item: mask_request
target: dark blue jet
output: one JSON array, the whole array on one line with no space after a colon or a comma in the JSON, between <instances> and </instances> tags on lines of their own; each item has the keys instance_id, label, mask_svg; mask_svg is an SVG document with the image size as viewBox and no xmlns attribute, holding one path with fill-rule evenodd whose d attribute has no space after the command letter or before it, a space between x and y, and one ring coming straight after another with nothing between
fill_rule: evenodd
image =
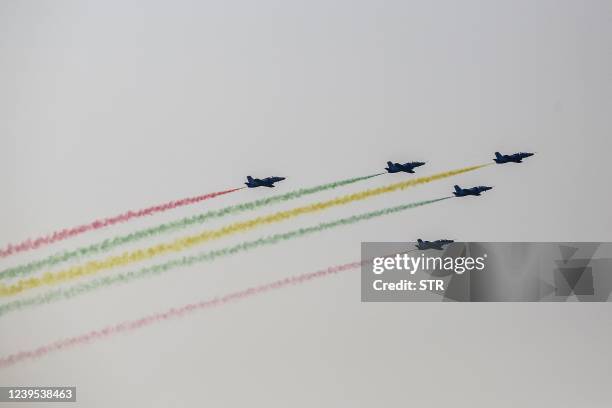
<instances>
[{"instance_id":1,"label":"dark blue jet","mask_svg":"<svg viewBox=\"0 0 612 408\"><path fill-rule=\"evenodd\" d=\"M384 168L390 173L396 173L400 172L413 173L415 168L427 164L424 162L410 162L402 164L400 163L394 163L388 160L387 165L388 167Z\"/></svg>"},{"instance_id":2,"label":"dark blue jet","mask_svg":"<svg viewBox=\"0 0 612 408\"><path fill-rule=\"evenodd\" d=\"M424 241L418 238L417 242L416 247L421 250L435 249L436 250L443 250L444 245L446 245L450 244L454 242L454 240L445 240L447 239L432 241Z\"/></svg>"},{"instance_id":3,"label":"dark blue jet","mask_svg":"<svg viewBox=\"0 0 612 408\"><path fill-rule=\"evenodd\" d=\"M522 159L527 158L534 155L534 153L529 153L521 152L509 155L503 155L498 152L495 152L495 156L494 161L499 164L510 163L510 162L517 163L522 163Z\"/></svg>"},{"instance_id":4,"label":"dark blue jet","mask_svg":"<svg viewBox=\"0 0 612 408\"><path fill-rule=\"evenodd\" d=\"M480 196L482 192L487 191L492 189L494 187L482 186L478 186L470 188L463 189L457 185L454 186L455 191L453 193L456 197L475 196Z\"/></svg>"},{"instance_id":5,"label":"dark blue jet","mask_svg":"<svg viewBox=\"0 0 612 408\"><path fill-rule=\"evenodd\" d=\"M254 188L262 186L268 187L270 188L275 187L273 183L279 182L285 180L285 178L283 177L268 177L263 179L253 178L251 176L247 176L247 181L245 184L250 188Z\"/></svg>"}]
</instances>

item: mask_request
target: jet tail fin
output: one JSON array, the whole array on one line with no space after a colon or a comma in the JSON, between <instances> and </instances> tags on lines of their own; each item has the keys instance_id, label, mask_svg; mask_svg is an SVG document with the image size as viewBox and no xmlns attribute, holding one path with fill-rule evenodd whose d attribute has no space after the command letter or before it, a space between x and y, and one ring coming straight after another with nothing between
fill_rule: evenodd
<instances>
[{"instance_id":1,"label":"jet tail fin","mask_svg":"<svg viewBox=\"0 0 612 408\"><path fill-rule=\"evenodd\" d=\"M502 156L499 152L495 152L495 155L497 159L501 159L502 157Z\"/></svg>"},{"instance_id":2,"label":"jet tail fin","mask_svg":"<svg viewBox=\"0 0 612 408\"><path fill-rule=\"evenodd\" d=\"M460 192L461 190L461 189L458 185L454 185L454 188L456 192Z\"/></svg>"},{"instance_id":3,"label":"jet tail fin","mask_svg":"<svg viewBox=\"0 0 612 408\"><path fill-rule=\"evenodd\" d=\"M248 176L247 177L248 182L252 182L253 180L253 179L250 175Z\"/></svg>"},{"instance_id":4,"label":"jet tail fin","mask_svg":"<svg viewBox=\"0 0 612 408\"><path fill-rule=\"evenodd\" d=\"M419 243L423 243L422 239L418 238L420 239L417 239L418 244Z\"/></svg>"},{"instance_id":5,"label":"jet tail fin","mask_svg":"<svg viewBox=\"0 0 612 408\"><path fill-rule=\"evenodd\" d=\"M387 161L387 165L390 167L394 164L390 161Z\"/></svg>"}]
</instances>

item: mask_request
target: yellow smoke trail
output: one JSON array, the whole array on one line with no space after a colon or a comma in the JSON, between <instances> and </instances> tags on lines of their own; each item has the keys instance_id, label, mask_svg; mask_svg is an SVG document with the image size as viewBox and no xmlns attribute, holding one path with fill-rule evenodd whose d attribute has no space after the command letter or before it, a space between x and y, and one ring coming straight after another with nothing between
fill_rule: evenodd
<instances>
[{"instance_id":1,"label":"yellow smoke trail","mask_svg":"<svg viewBox=\"0 0 612 408\"><path fill-rule=\"evenodd\" d=\"M0 285L0 296L4 297L14 295L27 290L68 281L84 276L94 274L102 270L123 266L149 259L172 252L178 252L209 241L237 233L247 231L263 225L279 222L305 214L314 213L333 207L347 204L383 194L388 193L431 182L475 170L488 166L490 164L484 164L449 171L396 183L381 187L367 190L296 208L277 212L269 215L257 217L250 220L233 223L219 229L207 231L177 239L171 242L158 244L145 249L136 250L115 256L111 256L99 261L91 261L84 264L71 267L55 273L48 272L39 277L34 277L20 280L11 285Z\"/></svg>"}]
</instances>

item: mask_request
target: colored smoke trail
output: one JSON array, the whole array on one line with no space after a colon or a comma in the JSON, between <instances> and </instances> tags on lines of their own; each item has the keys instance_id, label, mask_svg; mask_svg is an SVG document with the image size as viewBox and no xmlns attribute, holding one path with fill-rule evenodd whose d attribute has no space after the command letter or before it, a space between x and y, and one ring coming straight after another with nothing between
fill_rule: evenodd
<instances>
[{"instance_id":1,"label":"colored smoke trail","mask_svg":"<svg viewBox=\"0 0 612 408\"><path fill-rule=\"evenodd\" d=\"M280 233L216 250L205 252L197 255L175 259L159 264L124 273L109 276L73 286L67 289L54 290L28 298L20 299L0 305L0 316L10 312L14 312L38 305L47 304L64 299L68 299L113 285L127 283L134 280L150 277L164 273L174 268L190 266L199 263L213 261L218 258L238 254L262 247L279 243L335 228L352 224L378 217L392 214L406 210L438 202L453 197L445 197L438 199L430 200L406 204L374 211L319 224L311 227L297 229L284 233Z\"/></svg>"},{"instance_id":2,"label":"colored smoke trail","mask_svg":"<svg viewBox=\"0 0 612 408\"><path fill-rule=\"evenodd\" d=\"M272 224L306 214L315 213L333 207L343 205L418 185L427 183L482 168L490 164L472 166L400 182L339 197L333 199L274 213L266 216L262 216L246 221L237 222L215 230L206 231L193 235L180 238L170 242L158 244L148 248L126 252L120 255L108 257L99 261L92 261L54 273L48 272L41 277L36 277L20 280L10 285L0 285L0 296L11 296L32 289L47 285L52 285L71 280L84 276L91 275L103 270L128 265L132 263L146 260L172 252L178 252L208 241L251 230L259 226Z\"/></svg>"},{"instance_id":3,"label":"colored smoke trail","mask_svg":"<svg viewBox=\"0 0 612 408\"><path fill-rule=\"evenodd\" d=\"M387 173L380 173L371 175L341 180L308 188L304 188L287 193L240 204L229 206L218 210L214 210L166 223L102 241L88 246L69 251L58 253L45 258L22 265L6 269L0 272L0 279L11 278L21 276L26 276L45 267L51 267L73 259L105 252L122 245L135 242L150 237L157 236L161 234L186 228L193 225L201 224L209 220L253 210L270 205L295 199L320 192L337 188L382 175Z\"/></svg>"},{"instance_id":4,"label":"colored smoke trail","mask_svg":"<svg viewBox=\"0 0 612 408\"><path fill-rule=\"evenodd\" d=\"M297 285L316 279L334 275L340 272L354 270L361 266L364 261L353 262L327 268L316 272L312 272L294 276L228 294L224 296L169 309L164 312L151 314L139 319L128 321L76 336L60 340L37 348L32 350L22 351L0 358L0 368L11 366L26 360L39 358L55 352L87 344L122 333L130 332L171 319L187 316L199 311L221 306L236 301L275 290Z\"/></svg>"},{"instance_id":5,"label":"colored smoke trail","mask_svg":"<svg viewBox=\"0 0 612 408\"><path fill-rule=\"evenodd\" d=\"M245 187L241 187L183 199L149 207L135 211L130 211L111 217L95 220L89 223L66 229L56 231L50 234L33 239L28 239L16 244L8 244L5 249L0 249L0 258L38 248L82 234L89 231L97 230L133 219L151 215L184 206L199 203L199 202L230 193L243 189Z\"/></svg>"}]
</instances>

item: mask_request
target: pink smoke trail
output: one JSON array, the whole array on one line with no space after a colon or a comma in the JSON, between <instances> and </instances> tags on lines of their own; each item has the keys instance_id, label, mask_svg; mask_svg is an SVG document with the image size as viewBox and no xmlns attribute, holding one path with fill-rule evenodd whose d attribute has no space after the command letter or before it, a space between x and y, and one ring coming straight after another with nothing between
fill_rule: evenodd
<instances>
[{"instance_id":1,"label":"pink smoke trail","mask_svg":"<svg viewBox=\"0 0 612 408\"><path fill-rule=\"evenodd\" d=\"M222 306L229 303L265 293L270 291L304 283L314 279L326 277L342 272L358 268L369 260L363 260L330 267L316 272L312 272L294 276L228 294L222 297L216 297L212 299L185 305L162 312L149 315L139 319L124 322L80 335L64 339L42 346L32 350L22 351L0 358L0 368L11 366L25 360L40 358L48 354L78 346L83 345L122 333L129 332L168 320L185 316L201 310Z\"/></svg>"},{"instance_id":2,"label":"pink smoke trail","mask_svg":"<svg viewBox=\"0 0 612 408\"><path fill-rule=\"evenodd\" d=\"M79 235L86 232L101 229L116 224L126 222L132 219L152 215L156 213L163 212L180 207L194 204L222 195L234 192L246 187L241 187L183 199L153 206L135 211L130 211L111 217L95 220L89 223L66 229L56 231L50 234L38 237L33 239L31 238L16 244L8 244L6 248L0 250L0 258L4 258L14 254L38 248Z\"/></svg>"}]
</instances>

